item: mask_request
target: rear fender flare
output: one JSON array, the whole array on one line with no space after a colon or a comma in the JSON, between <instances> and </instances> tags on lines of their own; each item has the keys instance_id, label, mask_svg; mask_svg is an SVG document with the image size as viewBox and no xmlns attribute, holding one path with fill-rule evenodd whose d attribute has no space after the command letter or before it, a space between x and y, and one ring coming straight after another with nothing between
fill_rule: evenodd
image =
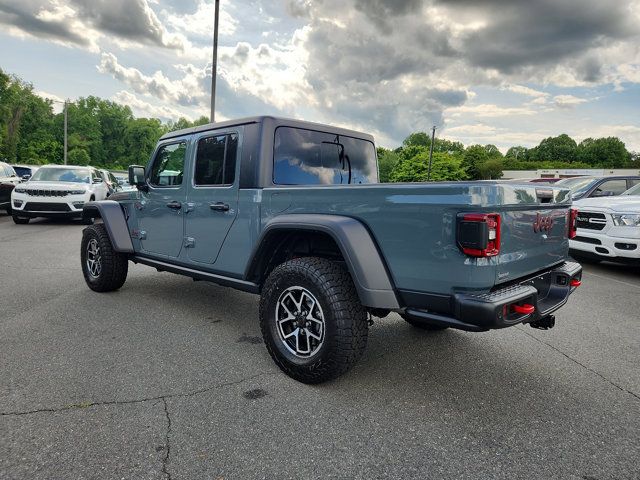
<instances>
[{"instance_id":1,"label":"rear fender flare","mask_svg":"<svg viewBox=\"0 0 640 480\"><path fill-rule=\"evenodd\" d=\"M118 202L110 200L104 200L95 202L87 202L83 208L83 219L94 218L101 218L104 224L112 244L115 251L123 253L133 253L134 251L124 212L121 206Z\"/></svg>"},{"instance_id":2,"label":"rear fender flare","mask_svg":"<svg viewBox=\"0 0 640 480\"><path fill-rule=\"evenodd\" d=\"M269 236L279 231L313 231L325 233L334 240L341 252L356 287L361 303L366 307L385 309L399 309L400 305L396 296L391 278L385 266L384 260L367 228L359 221L350 217L334 215L312 214L289 214L278 216L270 220L266 225L253 251L246 273L246 279L255 276L260 256L266 254L264 246L268 243Z\"/></svg>"}]
</instances>

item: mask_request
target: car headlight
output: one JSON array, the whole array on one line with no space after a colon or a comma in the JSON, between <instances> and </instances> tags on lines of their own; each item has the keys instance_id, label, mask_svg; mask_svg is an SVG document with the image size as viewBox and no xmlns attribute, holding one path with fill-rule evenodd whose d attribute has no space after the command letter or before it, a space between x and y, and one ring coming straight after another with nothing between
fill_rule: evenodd
<instances>
[{"instance_id":1,"label":"car headlight","mask_svg":"<svg viewBox=\"0 0 640 480\"><path fill-rule=\"evenodd\" d=\"M87 193L85 189L80 189L78 190L72 190L70 193L73 195L79 195Z\"/></svg>"},{"instance_id":2,"label":"car headlight","mask_svg":"<svg viewBox=\"0 0 640 480\"><path fill-rule=\"evenodd\" d=\"M614 225L619 226L627 226L636 227L640 226L640 214L612 214Z\"/></svg>"},{"instance_id":3,"label":"car headlight","mask_svg":"<svg viewBox=\"0 0 640 480\"><path fill-rule=\"evenodd\" d=\"M22 187L17 187L13 190L17 193L26 193L26 189Z\"/></svg>"}]
</instances>

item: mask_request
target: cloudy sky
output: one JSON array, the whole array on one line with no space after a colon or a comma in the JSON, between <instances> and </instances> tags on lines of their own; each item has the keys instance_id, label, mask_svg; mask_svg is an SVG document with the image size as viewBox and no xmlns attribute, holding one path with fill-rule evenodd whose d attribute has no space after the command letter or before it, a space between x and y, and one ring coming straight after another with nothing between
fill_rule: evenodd
<instances>
[{"instance_id":1,"label":"cloudy sky","mask_svg":"<svg viewBox=\"0 0 640 480\"><path fill-rule=\"evenodd\" d=\"M438 135L468 143L494 143L503 150L515 144L533 146L546 136L567 133L579 140L588 136L620 136L631 150L640 150L640 0L233 0L221 0L218 119L263 114L275 114L343 125L375 134L380 145L397 146L408 133L438 125ZM168 118L208 116L214 0L0 0L0 67L33 83L36 91L55 99L95 95L130 105L136 115Z\"/></svg>"}]
</instances>

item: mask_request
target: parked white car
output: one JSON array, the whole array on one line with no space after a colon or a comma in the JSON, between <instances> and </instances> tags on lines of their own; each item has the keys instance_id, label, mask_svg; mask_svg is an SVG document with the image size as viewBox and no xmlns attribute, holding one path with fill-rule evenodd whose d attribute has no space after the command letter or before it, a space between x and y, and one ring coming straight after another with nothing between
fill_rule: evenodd
<instances>
[{"instance_id":1,"label":"parked white car","mask_svg":"<svg viewBox=\"0 0 640 480\"><path fill-rule=\"evenodd\" d=\"M99 171L92 167L47 165L38 169L34 175L27 182L19 184L13 191L11 196L12 216L15 223L20 224L27 224L31 218L40 217L55 217L82 218L82 209L86 202L106 199L108 187Z\"/></svg>"},{"instance_id":2,"label":"parked white car","mask_svg":"<svg viewBox=\"0 0 640 480\"><path fill-rule=\"evenodd\" d=\"M575 201L574 206L578 211L576 220L577 226L577 236L570 240L571 255L577 260L590 261L596 261L607 260L626 263L640 263L640 183L619 196L609 197L591 198Z\"/></svg>"}]
</instances>

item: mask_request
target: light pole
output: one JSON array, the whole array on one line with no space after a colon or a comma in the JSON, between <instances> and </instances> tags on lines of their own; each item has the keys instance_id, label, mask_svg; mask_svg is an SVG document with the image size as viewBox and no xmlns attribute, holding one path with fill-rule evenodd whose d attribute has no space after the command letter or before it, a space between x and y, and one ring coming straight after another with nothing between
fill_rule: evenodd
<instances>
[{"instance_id":1,"label":"light pole","mask_svg":"<svg viewBox=\"0 0 640 480\"><path fill-rule=\"evenodd\" d=\"M68 116L67 112L68 108L68 102L66 99L64 102L64 158L64 165L67 165L67 156L68 140L67 141L68 134L67 136L68 130Z\"/></svg>"},{"instance_id":2,"label":"light pole","mask_svg":"<svg viewBox=\"0 0 640 480\"><path fill-rule=\"evenodd\" d=\"M68 112L67 114L69 100L65 99L64 101L49 99L52 102L59 103L63 104L64 128L63 149L63 157L64 165L67 165L68 136Z\"/></svg>"},{"instance_id":3,"label":"light pole","mask_svg":"<svg viewBox=\"0 0 640 480\"><path fill-rule=\"evenodd\" d=\"M432 157L434 145L436 126L432 126L432 135L431 139L429 157L428 174L427 181L430 181L430 177L432 166Z\"/></svg>"},{"instance_id":4,"label":"light pole","mask_svg":"<svg viewBox=\"0 0 640 480\"><path fill-rule=\"evenodd\" d=\"M218 35L219 13L219 0L215 0L214 31L213 45L212 68L211 95L211 107L210 120L212 123L215 122L215 110L216 88L217 66Z\"/></svg>"}]
</instances>

